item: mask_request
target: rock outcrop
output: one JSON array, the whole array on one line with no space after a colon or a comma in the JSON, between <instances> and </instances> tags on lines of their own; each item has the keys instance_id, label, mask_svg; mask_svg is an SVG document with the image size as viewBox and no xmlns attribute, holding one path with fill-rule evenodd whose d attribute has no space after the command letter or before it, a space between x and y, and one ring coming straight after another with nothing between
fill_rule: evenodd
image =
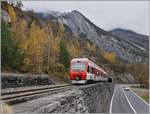
<instances>
[{"instance_id":1,"label":"rock outcrop","mask_svg":"<svg viewBox=\"0 0 150 114\"><path fill-rule=\"evenodd\" d=\"M122 73L116 73L118 74L113 74L112 76L115 84L116 83L120 83L133 84L138 83L137 79L135 79L135 77L129 73L124 73L120 74Z\"/></svg>"},{"instance_id":2,"label":"rock outcrop","mask_svg":"<svg viewBox=\"0 0 150 114\"><path fill-rule=\"evenodd\" d=\"M123 39L133 44L138 45L142 48L146 49L144 50L149 50L149 37L147 35L139 34L133 31L125 29L120 28L114 29L110 31L112 34L118 36L118 39L119 37L121 41Z\"/></svg>"}]
</instances>

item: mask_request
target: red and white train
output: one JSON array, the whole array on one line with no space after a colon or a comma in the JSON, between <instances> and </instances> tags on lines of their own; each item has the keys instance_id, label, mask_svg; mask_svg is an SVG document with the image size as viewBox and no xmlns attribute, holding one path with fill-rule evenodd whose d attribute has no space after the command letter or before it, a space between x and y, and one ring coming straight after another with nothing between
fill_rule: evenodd
<instances>
[{"instance_id":1,"label":"red and white train","mask_svg":"<svg viewBox=\"0 0 150 114\"><path fill-rule=\"evenodd\" d=\"M72 84L84 84L88 82L89 81L107 81L112 82L112 79L108 77L108 73L103 70L103 69L87 58L75 58L71 60L70 69L70 79Z\"/></svg>"}]
</instances>

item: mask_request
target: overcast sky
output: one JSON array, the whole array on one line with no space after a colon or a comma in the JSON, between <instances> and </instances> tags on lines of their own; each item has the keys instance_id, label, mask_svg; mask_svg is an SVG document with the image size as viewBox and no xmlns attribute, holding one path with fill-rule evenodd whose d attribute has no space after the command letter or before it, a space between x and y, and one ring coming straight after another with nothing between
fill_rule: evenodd
<instances>
[{"instance_id":1,"label":"overcast sky","mask_svg":"<svg viewBox=\"0 0 150 114\"><path fill-rule=\"evenodd\" d=\"M149 35L149 2L147 1L24 1L23 4L26 10L27 9L32 9L36 12L46 12L49 10L64 12L71 12L72 10L76 10L80 12L89 19L95 24L101 28L102 28L106 30L110 30L116 28L122 28L134 30L136 32Z\"/></svg>"}]
</instances>

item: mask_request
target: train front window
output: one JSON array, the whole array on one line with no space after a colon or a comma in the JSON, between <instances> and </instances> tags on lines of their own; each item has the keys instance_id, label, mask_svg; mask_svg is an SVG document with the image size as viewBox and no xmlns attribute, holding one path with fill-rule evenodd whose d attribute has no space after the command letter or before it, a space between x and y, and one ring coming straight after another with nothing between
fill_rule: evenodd
<instances>
[{"instance_id":1,"label":"train front window","mask_svg":"<svg viewBox=\"0 0 150 114\"><path fill-rule=\"evenodd\" d=\"M86 65L83 63L73 63L72 66L72 70L76 70L79 71L77 70L85 71L86 69Z\"/></svg>"}]
</instances>

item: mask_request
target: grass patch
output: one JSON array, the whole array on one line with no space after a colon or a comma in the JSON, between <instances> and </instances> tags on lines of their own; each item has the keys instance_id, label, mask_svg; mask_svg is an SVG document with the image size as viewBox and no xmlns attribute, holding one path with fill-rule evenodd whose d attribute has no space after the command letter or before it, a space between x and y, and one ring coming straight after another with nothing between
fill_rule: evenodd
<instances>
[{"instance_id":1,"label":"grass patch","mask_svg":"<svg viewBox=\"0 0 150 114\"><path fill-rule=\"evenodd\" d=\"M133 87L132 85L131 89L140 97L145 101L149 103L149 90L142 87L141 89L141 86L135 86Z\"/></svg>"},{"instance_id":2,"label":"grass patch","mask_svg":"<svg viewBox=\"0 0 150 114\"><path fill-rule=\"evenodd\" d=\"M144 95L140 97L142 98L142 99L149 103L149 95Z\"/></svg>"}]
</instances>

